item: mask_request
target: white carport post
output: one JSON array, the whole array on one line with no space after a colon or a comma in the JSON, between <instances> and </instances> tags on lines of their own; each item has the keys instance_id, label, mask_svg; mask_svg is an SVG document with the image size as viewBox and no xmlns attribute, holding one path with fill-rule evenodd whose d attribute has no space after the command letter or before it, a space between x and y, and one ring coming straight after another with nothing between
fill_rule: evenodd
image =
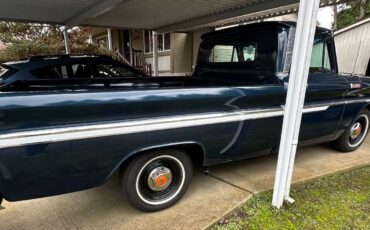
<instances>
[{"instance_id":1,"label":"white carport post","mask_svg":"<svg viewBox=\"0 0 370 230\"><path fill-rule=\"evenodd\" d=\"M63 30L64 42L65 48L65 52L66 54L70 54L70 43L68 33L68 27L65 27Z\"/></svg>"},{"instance_id":2,"label":"white carport post","mask_svg":"<svg viewBox=\"0 0 370 230\"><path fill-rule=\"evenodd\" d=\"M107 35L108 39L108 50L111 51L113 50L112 39L112 33L110 28L107 29L107 33L108 37Z\"/></svg>"},{"instance_id":3,"label":"white carport post","mask_svg":"<svg viewBox=\"0 0 370 230\"><path fill-rule=\"evenodd\" d=\"M153 74L154 76L158 76L158 33L155 31L152 32L152 37L153 53Z\"/></svg>"},{"instance_id":4,"label":"white carport post","mask_svg":"<svg viewBox=\"0 0 370 230\"><path fill-rule=\"evenodd\" d=\"M280 208L285 200L291 203L295 201L289 196L295 158L298 142L307 84L307 82L315 32L317 19L317 13L319 9L320 0L301 0L300 2L298 18L296 30L295 41L293 51L292 60L288 90L284 116L283 126L281 138L279 155L278 159L272 203L275 207Z\"/></svg>"}]
</instances>

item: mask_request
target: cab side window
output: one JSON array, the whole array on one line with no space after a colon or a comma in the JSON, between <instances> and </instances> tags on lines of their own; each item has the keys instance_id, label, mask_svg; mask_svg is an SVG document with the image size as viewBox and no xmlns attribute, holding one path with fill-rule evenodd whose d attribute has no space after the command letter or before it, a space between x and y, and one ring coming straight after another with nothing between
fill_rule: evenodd
<instances>
[{"instance_id":1,"label":"cab side window","mask_svg":"<svg viewBox=\"0 0 370 230\"><path fill-rule=\"evenodd\" d=\"M315 37L313 48L310 65L310 73L321 72L333 71L335 69L334 68L331 63L329 52L330 51L328 43L326 39L322 37L316 36L318 37Z\"/></svg>"}]
</instances>

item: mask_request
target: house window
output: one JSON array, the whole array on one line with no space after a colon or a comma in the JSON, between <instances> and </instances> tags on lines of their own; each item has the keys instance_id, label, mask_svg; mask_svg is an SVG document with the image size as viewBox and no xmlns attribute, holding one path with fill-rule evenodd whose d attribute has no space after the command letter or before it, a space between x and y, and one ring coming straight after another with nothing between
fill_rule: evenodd
<instances>
[{"instance_id":1,"label":"house window","mask_svg":"<svg viewBox=\"0 0 370 230\"><path fill-rule=\"evenodd\" d=\"M106 35L101 36L96 38L96 43L99 47L104 48L108 48L108 36Z\"/></svg>"},{"instance_id":2,"label":"house window","mask_svg":"<svg viewBox=\"0 0 370 230\"><path fill-rule=\"evenodd\" d=\"M158 50L159 52L168 51L170 50L170 33L166 33L164 34L160 34L156 37L158 37ZM153 52L152 41L152 31L145 31L144 34L144 47L145 53L151 53Z\"/></svg>"},{"instance_id":3,"label":"house window","mask_svg":"<svg viewBox=\"0 0 370 230\"><path fill-rule=\"evenodd\" d=\"M170 50L170 33L166 33L162 36L164 37L163 41L164 39L164 49L166 50Z\"/></svg>"}]
</instances>

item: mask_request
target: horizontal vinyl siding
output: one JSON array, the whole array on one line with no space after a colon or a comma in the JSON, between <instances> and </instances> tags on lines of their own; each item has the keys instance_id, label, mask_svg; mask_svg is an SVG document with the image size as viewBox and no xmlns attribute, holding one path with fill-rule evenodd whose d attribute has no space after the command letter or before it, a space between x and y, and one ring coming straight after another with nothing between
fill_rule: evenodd
<instances>
[{"instance_id":1,"label":"horizontal vinyl siding","mask_svg":"<svg viewBox=\"0 0 370 230\"><path fill-rule=\"evenodd\" d=\"M171 36L171 50L172 56L173 72L176 73L189 73L193 70L191 70L192 64L192 34L190 33L172 33Z\"/></svg>"},{"instance_id":2,"label":"horizontal vinyl siding","mask_svg":"<svg viewBox=\"0 0 370 230\"><path fill-rule=\"evenodd\" d=\"M338 62L339 71L347 73L365 74L367 66L369 61L370 55L370 21L364 24L349 30L343 32L336 35L335 38ZM355 62L357 58L357 63Z\"/></svg>"},{"instance_id":3,"label":"horizontal vinyl siding","mask_svg":"<svg viewBox=\"0 0 370 230\"><path fill-rule=\"evenodd\" d=\"M170 55L162 55L158 57L158 72L161 73L169 73L171 70L171 59ZM145 62L149 64L149 63L153 65L153 58L151 57L147 57L146 59L145 57Z\"/></svg>"}]
</instances>

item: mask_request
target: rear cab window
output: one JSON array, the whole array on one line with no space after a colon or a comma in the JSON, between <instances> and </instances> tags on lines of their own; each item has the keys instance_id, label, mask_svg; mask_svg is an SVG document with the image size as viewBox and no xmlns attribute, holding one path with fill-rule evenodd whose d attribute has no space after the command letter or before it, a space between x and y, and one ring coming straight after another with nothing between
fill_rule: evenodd
<instances>
[{"instance_id":1,"label":"rear cab window","mask_svg":"<svg viewBox=\"0 0 370 230\"><path fill-rule=\"evenodd\" d=\"M279 49L278 36L280 32L275 29L270 31L252 31L249 33L237 34L208 38L203 41L200 46L197 65L194 75L196 77L230 81L240 81L240 84L254 85L269 84L276 84L276 79L275 74L277 71L277 62Z\"/></svg>"},{"instance_id":2,"label":"rear cab window","mask_svg":"<svg viewBox=\"0 0 370 230\"><path fill-rule=\"evenodd\" d=\"M245 44L225 45L216 45L212 48L208 62L212 63L223 62L225 63L230 62L251 62L255 61L256 57L256 43L243 43Z\"/></svg>"}]
</instances>

